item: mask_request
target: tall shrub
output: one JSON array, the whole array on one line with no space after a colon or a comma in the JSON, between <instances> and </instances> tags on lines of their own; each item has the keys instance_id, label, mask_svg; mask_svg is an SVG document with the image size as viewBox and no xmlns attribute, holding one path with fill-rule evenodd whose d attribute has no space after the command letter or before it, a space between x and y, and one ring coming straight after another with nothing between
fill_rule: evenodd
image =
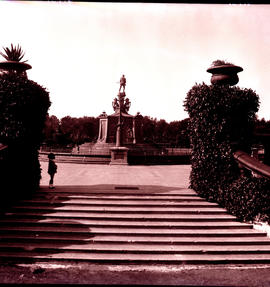
<instances>
[{"instance_id":1,"label":"tall shrub","mask_svg":"<svg viewBox=\"0 0 270 287\"><path fill-rule=\"evenodd\" d=\"M27 79L23 74L6 73L0 75L0 142L4 144L8 145L8 158L1 167L1 192L3 196L15 198L14 195L18 197L31 192L38 188L41 175L41 171L38 156L38 150L40 146L42 138L42 132L46 118L47 112L50 106L49 93L41 86L35 82Z\"/></svg>"},{"instance_id":2,"label":"tall shrub","mask_svg":"<svg viewBox=\"0 0 270 287\"><path fill-rule=\"evenodd\" d=\"M202 196L210 200L219 202L222 206L226 206L224 191L235 180L239 177L239 170L233 158L233 151L236 149L241 149L248 152L251 146L252 132L256 112L258 111L259 101L258 95L252 89L242 89L238 87L232 87L228 85L207 85L203 83L194 85L187 94L184 104L185 109L189 114L190 118L189 125L190 138L192 150L191 162L192 168L190 179L191 188L195 190Z\"/></svg>"}]
</instances>

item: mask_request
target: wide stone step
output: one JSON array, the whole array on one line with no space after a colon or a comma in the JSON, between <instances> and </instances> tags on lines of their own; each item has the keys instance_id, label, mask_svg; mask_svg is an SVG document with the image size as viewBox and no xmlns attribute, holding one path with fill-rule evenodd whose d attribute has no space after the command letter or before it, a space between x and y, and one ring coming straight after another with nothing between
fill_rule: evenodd
<instances>
[{"instance_id":1,"label":"wide stone step","mask_svg":"<svg viewBox=\"0 0 270 287\"><path fill-rule=\"evenodd\" d=\"M45 252L46 250L49 252L58 252L62 250L67 251L83 251L88 253L97 252L120 253L139 253L160 254L164 253L171 254L199 254L199 253L203 254L207 253L211 254L242 253L246 254L251 253L266 253L270 254L270 244L252 245L248 245L244 246L235 244L230 246L222 245L218 246L209 244L199 245L185 245L159 244L125 243L107 243L85 242L82 244L73 244L65 245L61 242L49 243L42 242L44 243L31 242L31 244L20 242L0 242L0 250L16 252L17 251L28 251Z\"/></svg>"},{"instance_id":2,"label":"wide stone step","mask_svg":"<svg viewBox=\"0 0 270 287\"><path fill-rule=\"evenodd\" d=\"M35 194L34 196L51 196L75 198L77 197L82 198L80 197L89 198L93 197L97 198L101 198L101 199L105 197L109 199L110 198L114 198L116 197L120 199L122 198L125 199L129 199L130 197L134 197L137 199L143 199L141 200L148 199L181 199L184 197L188 197L188 199L192 199L205 200L205 199L198 197L198 195L190 193L173 193L169 194L165 193L161 193L157 194L149 192L145 193L138 193L140 192L134 193L134 191L118 190L117 191L107 190L107 192L104 191L99 194L98 191L89 192L89 190L86 191L78 191L75 195L73 191L68 192L56 192L46 193L40 192Z\"/></svg>"},{"instance_id":3,"label":"wide stone step","mask_svg":"<svg viewBox=\"0 0 270 287\"><path fill-rule=\"evenodd\" d=\"M260 231L255 230L237 229L221 229L213 230L209 229L191 228L180 229L168 228L157 229L155 228L129 228L125 226L111 227L92 227L82 226L72 227L61 226L61 228L53 226L38 226L34 225L32 226L0 226L0 234L14 233L39 232L44 232L51 233L49 232L60 233L84 234L88 234L90 236L97 234L101 234L118 235L123 234L137 236L149 235L150 234L153 236L157 235L170 236L209 236L207 237L216 236L250 236L251 234L254 236L261 236L267 234Z\"/></svg>"},{"instance_id":4,"label":"wide stone step","mask_svg":"<svg viewBox=\"0 0 270 287\"><path fill-rule=\"evenodd\" d=\"M204 222L197 221L191 222L181 221L174 222L176 221L148 221L150 220L144 222L140 221L121 220L113 220L109 218L104 220L96 219L79 219L75 221L71 221L70 219L54 220L48 218L39 220L32 218L14 218L4 217L2 220L0 217L0 226L23 226L27 225L30 226L34 225L53 226L71 226L69 227L78 226L83 226L81 225L92 227L90 226L114 227L121 226L125 227L128 226L134 228L162 228L166 227L183 229L186 228L211 229L220 229L229 228L252 229L254 225L250 224L246 224L234 221L224 223L223 221L219 222L214 221Z\"/></svg>"},{"instance_id":5,"label":"wide stone step","mask_svg":"<svg viewBox=\"0 0 270 287\"><path fill-rule=\"evenodd\" d=\"M188 214L192 213L221 214L228 213L225 209L217 207L208 206L194 207L185 206L177 207L157 207L153 206L141 207L131 206L133 207L125 206L96 206L74 205L65 204L61 205L39 205L35 206L29 205L19 205L15 206L11 209L12 211L27 210L35 210L35 212L52 211L58 210L72 212L82 211L87 212L107 212L132 213L136 212L141 213L152 213L150 212L159 213L183 213Z\"/></svg>"},{"instance_id":6,"label":"wide stone step","mask_svg":"<svg viewBox=\"0 0 270 287\"><path fill-rule=\"evenodd\" d=\"M73 195L69 194L65 196L64 195L54 194L53 195L49 194L35 194L31 200L24 200L24 202L33 201L33 202L38 201L46 201L57 200L64 201L69 200L74 201L85 201L94 200L99 202L108 201L121 201L144 202L149 202L149 201L153 202L157 201L158 202L168 201L177 202L187 201L192 202L205 202L204 199L197 196L192 195L168 196L162 195L164 196L149 196L145 195L143 196L139 195L135 196L123 194L119 195L113 195L107 194L106 197L98 195L93 194L85 195Z\"/></svg>"},{"instance_id":7,"label":"wide stone step","mask_svg":"<svg viewBox=\"0 0 270 287\"><path fill-rule=\"evenodd\" d=\"M139 198L142 197L165 197L170 196L174 197L189 196L199 198L197 193L189 189L180 189L159 191L157 192L154 187L152 189L148 187L144 187L144 188L136 186L118 186L112 186L98 187L100 188L89 186L57 186L54 190L49 192L45 191L41 190L46 188L42 188L36 195L47 195L54 196L52 195L63 196L77 196L86 195L102 197L103 196L135 196Z\"/></svg>"},{"instance_id":8,"label":"wide stone step","mask_svg":"<svg viewBox=\"0 0 270 287\"><path fill-rule=\"evenodd\" d=\"M0 259L4 260L7 258L13 259L15 261L26 260L28 259L32 261L47 261L49 260L53 262L58 261L67 261L90 262L94 262L99 263L99 262L116 264L117 263L147 263L180 264L227 264L229 263L234 264L245 263L249 264L260 263L270 263L270 254L198 254L141 254L119 253L98 253L94 252L90 253L82 252L59 252L51 254L45 251L44 253L38 252L7 252L0 252Z\"/></svg>"},{"instance_id":9,"label":"wide stone step","mask_svg":"<svg viewBox=\"0 0 270 287\"><path fill-rule=\"evenodd\" d=\"M51 233L25 232L19 234L5 233L1 234L0 242L26 242L30 245L36 242L55 243L59 242L64 245L71 244L84 244L88 242L97 243L118 243L124 243L157 244L190 245L261 245L270 244L270 240L265 236L255 236L251 235L242 237L231 235L233 236L214 236L210 237L206 236L182 236L182 237L171 235L162 235L150 236L152 235L137 236L122 234L113 235L107 234L97 234L94 236L89 236L89 234L77 234L76 237L71 233Z\"/></svg>"},{"instance_id":10,"label":"wide stone step","mask_svg":"<svg viewBox=\"0 0 270 287\"><path fill-rule=\"evenodd\" d=\"M65 218L77 220L78 219L97 219L104 220L110 218L117 220L127 219L132 221L133 220L140 220L144 221L149 219L157 221L162 220L184 221L188 222L199 221L226 221L237 220L232 215L224 213L218 214L214 214L198 213L185 213L181 214L177 213L153 213L146 212L134 213L108 212L102 212L104 213L90 211L88 212L74 212L54 210L41 211L35 210L18 210L5 212L5 216L25 217L44 218L42 217L50 218L61 219Z\"/></svg>"},{"instance_id":11,"label":"wide stone step","mask_svg":"<svg viewBox=\"0 0 270 287\"><path fill-rule=\"evenodd\" d=\"M202 201L195 201L183 200L179 201L169 200L159 202L158 200L154 201L150 200L146 201L122 200L118 201L114 200L110 200L102 199L104 200L88 199L65 199L67 200L56 199L43 199L35 200L37 199L30 200L26 200L20 201L20 206L29 205L35 206L40 205L48 205L52 206L63 205L70 205L79 206L83 205L96 206L113 206L142 207L140 206L161 207L165 206L168 207L204 207L211 206L218 207L217 203L213 203Z\"/></svg>"}]
</instances>

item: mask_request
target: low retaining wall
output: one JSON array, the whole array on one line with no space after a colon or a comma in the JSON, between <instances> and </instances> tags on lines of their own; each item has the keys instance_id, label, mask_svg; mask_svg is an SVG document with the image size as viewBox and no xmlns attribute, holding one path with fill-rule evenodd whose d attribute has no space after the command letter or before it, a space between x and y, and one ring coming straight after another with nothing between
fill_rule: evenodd
<instances>
[{"instance_id":1,"label":"low retaining wall","mask_svg":"<svg viewBox=\"0 0 270 287\"><path fill-rule=\"evenodd\" d=\"M79 154L61 153L55 153L55 160L58 162L78 163L103 164L109 164L111 159L111 156L109 155L83 155ZM44 161L48 161L48 156L49 152L40 152L39 155L39 160Z\"/></svg>"},{"instance_id":2,"label":"low retaining wall","mask_svg":"<svg viewBox=\"0 0 270 287\"><path fill-rule=\"evenodd\" d=\"M149 155L145 154L145 155L132 154L128 155L128 163L131 165L152 165L175 164L190 164L190 154L184 153L180 155ZM109 164L111 160L111 155L84 155L80 154L60 153L55 153L56 159L54 159L58 162L76 163L99 164ZM49 152L39 152L39 160L44 161L48 161L48 156Z\"/></svg>"}]
</instances>

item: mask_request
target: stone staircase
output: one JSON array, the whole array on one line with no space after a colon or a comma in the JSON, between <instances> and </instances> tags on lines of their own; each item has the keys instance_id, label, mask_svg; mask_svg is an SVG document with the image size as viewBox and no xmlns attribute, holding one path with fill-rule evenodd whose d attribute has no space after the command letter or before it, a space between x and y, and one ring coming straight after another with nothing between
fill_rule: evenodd
<instances>
[{"instance_id":1,"label":"stone staircase","mask_svg":"<svg viewBox=\"0 0 270 287\"><path fill-rule=\"evenodd\" d=\"M236 264L270 263L270 240L264 232L254 230L252 225L239 222L216 204L208 202L198 196L193 190L177 188L159 189L152 186L119 186L109 185L105 187L91 186L59 186L52 190L42 187L32 199L22 200L12 207L4 211L0 217L0 262L81 262L123 264Z\"/></svg>"}]
</instances>

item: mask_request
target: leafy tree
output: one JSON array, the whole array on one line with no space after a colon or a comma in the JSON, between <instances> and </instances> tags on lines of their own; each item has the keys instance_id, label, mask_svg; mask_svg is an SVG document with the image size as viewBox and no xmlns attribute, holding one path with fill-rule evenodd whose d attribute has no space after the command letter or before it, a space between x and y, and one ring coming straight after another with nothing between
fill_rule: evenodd
<instances>
[{"instance_id":1,"label":"leafy tree","mask_svg":"<svg viewBox=\"0 0 270 287\"><path fill-rule=\"evenodd\" d=\"M185 148L190 147L189 132L188 128L189 118L188 118L181 121L174 121L170 123L169 122L168 131L168 140L171 146L174 147L183 147Z\"/></svg>"},{"instance_id":2,"label":"leafy tree","mask_svg":"<svg viewBox=\"0 0 270 287\"><path fill-rule=\"evenodd\" d=\"M160 143L167 143L168 141L168 128L169 124L163 119L162 119L158 121L157 120L155 127L155 142Z\"/></svg>"},{"instance_id":3,"label":"leafy tree","mask_svg":"<svg viewBox=\"0 0 270 287\"><path fill-rule=\"evenodd\" d=\"M60 121L60 132L62 136L62 143L68 144L73 143L74 138L76 138L76 134L77 132L75 128L76 122L76 118L73 118L69 116L64 116Z\"/></svg>"},{"instance_id":4,"label":"leafy tree","mask_svg":"<svg viewBox=\"0 0 270 287\"><path fill-rule=\"evenodd\" d=\"M257 133L264 134L269 134L270 136L270 121L266 121L263 117L261 120L257 119L256 118L254 130L255 134Z\"/></svg>"},{"instance_id":5,"label":"leafy tree","mask_svg":"<svg viewBox=\"0 0 270 287\"><path fill-rule=\"evenodd\" d=\"M98 131L98 123L99 119L98 118L90 117L83 117L77 118L68 116L64 116L60 121L59 128L59 132L58 143L66 145L69 144L81 144L87 141L93 141L97 139Z\"/></svg>"},{"instance_id":6,"label":"leafy tree","mask_svg":"<svg viewBox=\"0 0 270 287\"><path fill-rule=\"evenodd\" d=\"M47 145L51 145L59 143L56 141L58 140L57 138L59 131L59 126L60 122L58 118L57 117L53 115L51 116L47 115L44 129L43 130L43 135L44 141Z\"/></svg>"},{"instance_id":7,"label":"leafy tree","mask_svg":"<svg viewBox=\"0 0 270 287\"><path fill-rule=\"evenodd\" d=\"M154 119L148 116L144 116L142 120L142 124L143 128L142 127L143 133L143 141L146 143L154 143L155 141L155 133L156 123L156 119Z\"/></svg>"},{"instance_id":8,"label":"leafy tree","mask_svg":"<svg viewBox=\"0 0 270 287\"><path fill-rule=\"evenodd\" d=\"M79 118L77 123L80 131L78 139L78 143L82 143L86 141L94 141L97 139L98 133L99 120L98 118L90 117L81 117L83 118Z\"/></svg>"}]
</instances>

